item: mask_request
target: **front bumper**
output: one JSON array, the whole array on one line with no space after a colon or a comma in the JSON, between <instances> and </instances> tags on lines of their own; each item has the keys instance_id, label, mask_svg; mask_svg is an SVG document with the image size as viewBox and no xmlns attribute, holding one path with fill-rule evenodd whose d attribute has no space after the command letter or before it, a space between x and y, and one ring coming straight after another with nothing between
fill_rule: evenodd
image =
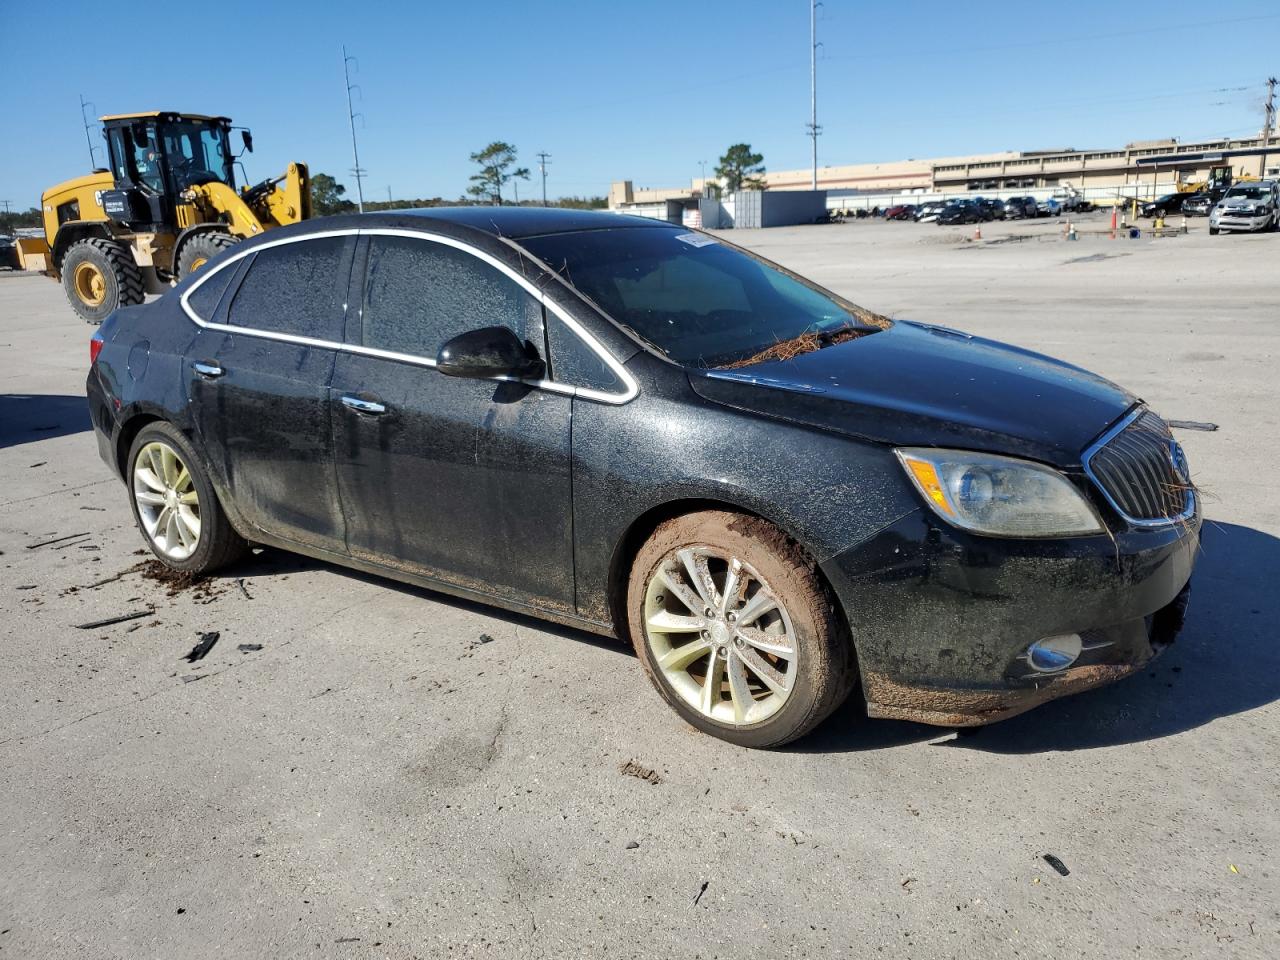
<instances>
[{"instance_id":1,"label":"front bumper","mask_svg":"<svg viewBox=\"0 0 1280 960\"><path fill-rule=\"evenodd\" d=\"M1272 223L1272 214L1251 215L1247 216L1215 212L1210 215L1210 226L1216 229L1254 232L1262 230Z\"/></svg>"},{"instance_id":2,"label":"front bumper","mask_svg":"<svg viewBox=\"0 0 1280 960\"><path fill-rule=\"evenodd\" d=\"M951 726L975 726L1007 718L1049 700L1111 682L1137 671L1174 640L1182 625L1199 537L1200 518L1162 529L1122 532L1115 536L1036 541L976 537L945 526L920 511L822 566L842 602L855 643L869 715ZM1041 638L1079 633L1086 649L1068 669L1055 673L1036 673L1023 657L1029 644Z\"/></svg>"}]
</instances>

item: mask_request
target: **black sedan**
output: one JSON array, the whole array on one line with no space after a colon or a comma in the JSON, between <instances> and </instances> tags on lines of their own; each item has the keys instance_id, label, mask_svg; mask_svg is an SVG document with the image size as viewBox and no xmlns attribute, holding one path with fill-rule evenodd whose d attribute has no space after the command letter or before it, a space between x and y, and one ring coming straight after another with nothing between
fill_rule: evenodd
<instances>
[{"instance_id":1,"label":"black sedan","mask_svg":"<svg viewBox=\"0 0 1280 960\"><path fill-rule=\"evenodd\" d=\"M869 714L953 725L983 724L1138 670L1179 630L1201 522L1185 460L1163 421L1134 396L1098 376L1040 355L936 326L885 319L719 238L655 221L600 213L480 207L323 218L236 245L153 303L117 310L92 338L88 401L102 458L124 482L142 539L165 565L200 574L231 564L256 542L629 640L662 698L695 727L741 745L775 746L806 733L859 688Z\"/></svg>"},{"instance_id":2,"label":"black sedan","mask_svg":"<svg viewBox=\"0 0 1280 960\"><path fill-rule=\"evenodd\" d=\"M984 218L982 209L971 200L958 200L950 202L939 211L936 222L940 225L949 225L975 223L982 222Z\"/></svg>"},{"instance_id":3,"label":"black sedan","mask_svg":"<svg viewBox=\"0 0 1280 960\"><path fill-rule=\"evenodd\" d=\"M1143 203L1140 209L1142 217L1147 218L1167 217L1181 212L1183 204L1190 194L1184 192L1165 195L1154 201Z\"/></svg>"}]
</instances>

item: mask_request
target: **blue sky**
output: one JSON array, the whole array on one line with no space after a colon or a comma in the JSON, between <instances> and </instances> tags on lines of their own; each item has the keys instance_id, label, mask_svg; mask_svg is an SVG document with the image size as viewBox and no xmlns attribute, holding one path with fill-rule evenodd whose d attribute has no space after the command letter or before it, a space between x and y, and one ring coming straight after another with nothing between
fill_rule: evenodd
<instances>
[{"instance_id":1,"label":"blue sky","mask_svg":"<svg viewBox=\"0 0 1280 960\"><path fill-rule=\"evenodd\" d=\"M136 3L105 19L101 2L59 4L59 23L83 22L63 59L44 42L50 15L36 3L0 0L0 34L6 93L0 101L0 197L23 209L36 203L44 186L87 171L87 148L78 115L81 92L103 113L160 108L229 115L254 130L256 152L245 160L252 180L281 172L288 159L299 159L353 187L339 44L359 58L361 156L368 197L458 197L473 169L467 155L495 138L513 142L536 177L535 152L550 151L549 194L604 194L614 178L652 187L685 183L736 141L750 142L777 171L808 166L808 6L806 0L620 3L606 0L458 3L314 2L308 5L224 0L198 14L146 15ZM819 10L820 164L834 164L1016 149L1116 146L1133 139L1242 135L1260 129L1264 79L1280 70L1280 8L1273 0L1230 2L909 2L827 0ZM520 186L531 197L537 180Z\"/></svg>"}]
</instances>

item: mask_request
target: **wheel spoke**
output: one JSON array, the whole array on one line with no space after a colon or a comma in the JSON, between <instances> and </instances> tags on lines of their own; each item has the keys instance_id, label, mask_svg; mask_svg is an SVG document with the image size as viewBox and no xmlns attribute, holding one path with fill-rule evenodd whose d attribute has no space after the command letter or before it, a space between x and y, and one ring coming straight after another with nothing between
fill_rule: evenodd
<instances>
[{"instance_id":1,"label":"wheel spoke","mask_svg":"<svg viewBox=\"0 0 1280 960\"><path fill-rule=\"evenodd\" d=\"M135 470L135 477L152 490L158 493L163 493L166 489L163 481L157 473L150 467L139 465Z\"/></svg>"},{"instance_id":2,"label":"wheel spoke","mask_svg":"<svg viewBox=\"0 0 1280 960\"><path fill-rule=\"evenodd\" d=\"M790 688L790 680L775 668L753 648L747 647L738 649L739 655L746 666L771 690L777 694L784 695L788 693Z\"/></svg>"},{"instance_id":3,"label":"wheel spoke","mask_svg":"<svg viewBox=\"0 0 1280 960\"><path fill-rule=\"evenodd\" d=\"M705 656L708 650L712 649L711 643L707 640L700 638L691 642L672 649L658 658L658 666L665 671L681 670L687 667L701 657Z\"/></svg>"},{"instance_id":4,"label":"wheel spoke","mask_svg":"<svg viewBox=\"0 0 1280 960\"><path fill-rule=\"evenodd\" d=\"M704 607L698 596L682 581L677 570L663 567L659 574L665 587L694 615L701 615Z\"/></svg>"},{"instance_id":5,"label":"wheel spoke","mask_svg":"<svg viewBox=\"0 0 1280 960\"><path fill-rule=\"evenodd\" d=\"M173 485L174 489L178 491L183 491L192 486L190 474L185 465L179 464L180 468Z\"/></svg>"},{"instance_id":6,"label":"wheel spoke","mask_svg":"<svg viewBox=\"0 0 1280 960\"><path fill-rule=\"evenodd\" d=\"M155 527L152 532L154 537L167 539L169 535L168 526L172 516L172 509L167 505L162 508L157 516L155 523Z\"/></svg>"},{"instance_id":7,"label":"wheel spoke","mask_svg":"<svg viewBox=\"0 0 1280 960\"><path fill-rule=\"evenodd\" d=\"M168 522L165 529L166 549L172 551L184 545L182 539L179 529L179 523L176 511L170 510Z\"/></svg>"},{"instance_id":8,"label":"wheel spoke","mask_svg":"<svg viewBox=\"0 0 1280 960\"><path fill-rule=\"evenodd\" d=\"M735 558L730 561L719 607L721 613L724 613L738 602L740 589L744 584L741 574L741 562Z\"/></svg>"},{"instance_id":9,"label":"wheel spoke","mask_svg":"<svg viewBox=\"0 0 1280 960\"><path fill-rule=\"evenodd\" d=\"M175 512L180 525L186 532L187 536L183 537L185 545L193 545L198 541L200 534L200 520L197 514L187 506L180 504Z\"/></svg>"},{"instance_id":10,"label":"wheel spoke","mask_svg":"<svg viewBox=\"0 0 1280 960\"><path fill-rule=\"evenodd\" d=\"M777 608L777 602L770 593L762 587L752 596L738 613L738 626L745 626L754 622L765 613Z\"/></svg>"},{"instance_id":11,"label":"wheel spoke","mask_svg":"<svg viewBox=\"0 0 1280 960\"><path fill-rule=\"evenodd\" d=\"M795 652L794 645L790 636L785 634L779 635L770 634L755 628L739 628L735 634L757 650L787 659L794 657Z\"/></svg>"},{"instance_id":12,"label":"wheel spoke","mask_svg":"<svg viewBox=\"0 0 1280 960\"><path fill-rule=\"evenodd\" d=\"M701 599L704 607L716 608L718 604L713 582L711 578L706 558L699 556L690 548L683 548L677 554L685 568L691 583Z\"/></svg>"},{"instance_id":13,"label":"wheel spoke","mask_svg":"<svg viewBox=\"0 0 1280 960\"><path fill-rule=\"evenodd\" d=\"M707 622L701 617L682 616L663 610L659 610L650 616L647 621L650 630L662 633L682 633L697 632L705 628Z\"/></svg>"},{"instance_id":14,"label":"wheel spoke","mask_svg":"<svg viewBox=\"0 0 1280 960\"><path fill-rule=\"evenodd\" d=\"M170 449L162 446L160 455L163 468L163 476L170 487L175 486L178 473L179 462L176 457Z\"/></svg>"},{"instance_id":15,"label":"wheel spoke","mask_svg":"<svg viewBox=\"0 0 1280 960\"><path fill-rule=\"evenodd\" d=\"M162 494L152 490L140 490L135 492L135 499L140 503L155 506L163 506L166 502L165 498Z\"/></svg>"},{"instance_id":16,"label":"wheel spoke","mask_svg":"<svg viewBox=\"0 0 1280 960\"><path fill-rule=\"evenodd\" d=\"M191 506L196 506L198 503L198 494L193 490L179 495L178 500L180 504Z\"/></svg>"},{"instance_id":17,"label":"wheel spoke","mask_svg":"<svg viewBox=\"0 0 1280 960\"><path fill-rule=\"evenodd\" d=\"M701 702L700 707L703 713L709 716L720 697L721 679L724 662L713 648L712 650L706 676L701 693Z\"/></svg>"},{"instance_id":18,"label":"wheel spoke","mask_svg":"<svg viewBox=\"0 0 1280 960\"><path fill-rule=\"evenodd\" d=\"M731 655L728 661L727 670L730 692L733 706L735 722L740 723L745 722L748 710L754 702L745 669L739 657Z\"/></svg>"}]
</instances>

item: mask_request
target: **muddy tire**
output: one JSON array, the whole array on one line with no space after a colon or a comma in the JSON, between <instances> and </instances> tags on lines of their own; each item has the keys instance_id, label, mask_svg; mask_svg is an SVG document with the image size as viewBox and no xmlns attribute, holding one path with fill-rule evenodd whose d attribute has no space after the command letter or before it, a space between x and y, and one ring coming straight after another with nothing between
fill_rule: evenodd
<instances>
[{"instance_id":1,"label":"muddy tire","mask_svg":"<svg viewBox=\"0 0 1280 960\"><path fill-rule=\"evenodd\" d=\"M206 472L183 434L169 423L155 422L144 427L133 441L126 462L126 478L135 520L146 544L163 564L177 571L198 575L211 573L243 557L248 551L248 543L235 532L221 507Z\"/></svg>"},{"instance_id":2,"label":"muddy tire","mask_svg":"<svg viewBox=\"0 0 1280 960\"><path fill-rule=\"evenodd\" d=\"M62 283L70 305L87 322L98 325L119 306L143 303L145 296L143 278L127 247L119 243L101 238L88 238L72 244L63 258L61 266Z\"/></svg>"},{"instance_id":3,"label":"muddy tire","mask_svg":"<svg viewBox=\"0 0 1280 960\"><path fill-rule=\"evenodd\" d=\"M237 238L225 233L211 231L194 236L184 244L180 253L177 268L178 280L201 268L208 262L238 242Z\"/></svg>"},{"instance_id":4,"label":"muddy tire","mask_svg":"<svg viewBox=\"0 0 1280 960\"><path fill-rule=\"evenodd\" d=\"M831 596L804 550L764 520L730 512L708 511L675 518L660 525L637 553L627 582L627 628L639 659L658 692L677 713L695 728L741 746L759 748L777 747L808 733L845 701L857 678L853 647Z\"/></svg>"}]
</instances>

